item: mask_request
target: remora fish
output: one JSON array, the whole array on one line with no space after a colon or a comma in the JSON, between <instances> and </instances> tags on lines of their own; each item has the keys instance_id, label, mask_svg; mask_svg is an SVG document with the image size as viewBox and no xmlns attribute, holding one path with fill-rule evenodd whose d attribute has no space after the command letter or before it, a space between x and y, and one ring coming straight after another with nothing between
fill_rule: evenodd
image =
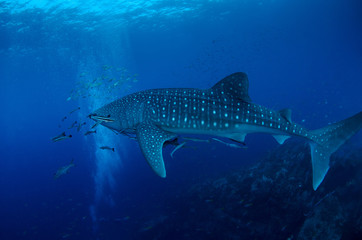
<instances>
[{"instance_id":1,"label":"remora fish","mask_svg":"<svg viewBox=\"0 0 362 240\"><path fill-rule=\"evenodd\" d=\"M70 114L74 113L76 111L80 110L80 107L76 107L78 108L74 109L68 113Z\"/></svg>"},{"instance_id":2,"label":"remora fish","mask_svg":"<svg viewBox=\"0 0 362 240\"><path fill-rule=\"evenodd\" d=\"M87 124L85 123L87 122L82 122L84 123L79 123L77 127L77 131L79 132L82 126Z\"/></svg>"},{"instance_id":3,"label":"remora fish","mask_svg":"<svg viewBox=\"0 0 362 240\"><path fill-rule=\"evenodd\" d=\"M90 128L92 129L98 126L102 121L96 121L96 123Z\"/></svg>"},{"instance_id":4,"label":"remora fish","mask_svg":"<svg viewBox=\"0 0 362 240\"><path fill-rule=\"evenodd\" d=\"M74 160L72 159L70 163L71 164L69 164L58 169L56 173L54 174L54 178L56 179L68 173L70 168L75 166L74 162L73 164Z\"/></svg>"},{"instance_id":5,"label":"remora fish","mask_svg":"<svg viewBox=\"0 0 362 240\"><path fill-rule=\"evenodd\" d=\"M213 140L223 144L229 147L234 148L245 148L243 149L248 148L244 145L239 145L231 143L228 143L216 138L210 138Z\"/></svg>"},{"instance_id":6,"label":"remora fish","mask_svg":"<svg viewBox=\"0 0 362 240\"><path fill-rule=\"evenodd\" d=\"M114 152L115 150L116 149L106 146L101 146L100 149L105 150L110 150Z\"/></svg>"},{"instance_id":7,"label":"remora fish","mask_svg":"<svg viewBox=\"0 0 362 240\"><path fill-rule=\"evenodd\" d=\"M96 130L92 131L87 131L84 135L86 136L91 134L96 133Z\"/></svg>"},{"instance_id":8,"label":"remora fish","mask_svg":"<svg viewBox=\"0 0 362 240\"><path fill-rule=\"evenodd\" d=\"M104 122L113 122L116 121L112 118L111 118L109 114L105 116L103 116L98 114L92 113L94 114L90 114L89 117L97 122L101 123Z\"/></svg>"},{"instance_id":9,"label":"remora fish","mask_svg":"<svg viewBox=\"0 0 362 240\"><path fill-rule=\"evenodd\" d=\"M182 143L176 146L174 150L173 150L170 155L173 159L173 154L178 150L183 147L185 147L183 146L187 143L185 142Z\"/></svg>"},{"instance_id":10,"label":"remora fish","mask_svg":"<svg viewBox=\"0 0 362 240\"><path fill-rule=\"evenodd\" d=\"M183 137L184 140L192 141L197 142L203 142L210 143L210 139L203 139L197 138Z\"/></svg>"},{"instance_id":11,"label":"remora fish","mask_svg":"<svg viewBox=\"0 0 362 240\"><path fill-rule=\"evenodd\" d=\"M302 137L310 143L313 173L313 188L316 190L323 180L329 168L329 160L331 155L347 140L362 128L362 112L342 121L332 124L320 129L310 131L301 126L291 122L291 112L288 108L280 111L274 111L259 105L252 103L248 93L249 82L246 74L238 72L224 78L209 89L176 88L147 90L128 95L100 108L89 116L96 121L100 120L95 116L107 116L115 121L101 121L102 125L119 132L126 130L130 133L135 133L141 149L146 159L156 174L162 177L166 177L166 172L162 155L162 147L165 141L176 138L180 134L205 134L225 137L243 143L246 135L250 133L259 132L272 134L277 141L281 144L288 138L292 136Z\"/></svg>"},{"instance_id":12,"label":"remora fish","mask_svg":"<svg viewBox=\"0 0 362 240\"><path fill-rule=\"evenodd\" d=\"M77 121L75 121L75 123L74 121L70 127L68 127L68 129L72 129L77 123Z\"/></svg>"},{"instance_id":13,"label":"remora fish","mask_svg":"<svg viewBox=\"0 0 362 240\"><path fill-rule=\"evenodd\" d=\"M67 138L71 138L72 136L73 135L69 135L67 136L64 131L63 133L57 136L52 138L51 140L54 142L55 142L67 139Z\"/></svg>"}]
</instances>

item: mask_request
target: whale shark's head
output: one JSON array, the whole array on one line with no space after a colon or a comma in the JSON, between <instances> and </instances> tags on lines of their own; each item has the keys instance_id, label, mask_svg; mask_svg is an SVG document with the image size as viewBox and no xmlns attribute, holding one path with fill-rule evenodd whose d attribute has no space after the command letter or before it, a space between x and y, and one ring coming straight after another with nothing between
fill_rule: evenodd
<instances>
[{"instance_id":1,"label":"whale shark's head","mask_svg":"<svg viewBox=\"0 0 362 240\"><path fill-rule=\"evenodd\" d=\"M122 125L122 119L119 117L122 116L121 110L122 112L122 107L119 106L118 100L116 100L96 110L88 116L89 118L106 127L112 129L116 131L123 131L121 130L125 128Z\"/></svg>"}]
</instances>

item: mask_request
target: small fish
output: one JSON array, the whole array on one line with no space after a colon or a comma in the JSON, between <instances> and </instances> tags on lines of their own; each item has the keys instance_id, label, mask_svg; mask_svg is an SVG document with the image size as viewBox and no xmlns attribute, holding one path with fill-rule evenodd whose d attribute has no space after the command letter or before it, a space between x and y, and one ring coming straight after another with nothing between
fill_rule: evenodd
<instances>
[{"instance_id":1,"label":"small fish","mask_svg":"<svg viewBox=\"0 0 362 240\"><path fill-rule=\"evenodd\" d=\"M98 121L90 128L92 129L98 126L102 121Z\"/></svg>"},{"instance_id":2,"label":"small fish","mask_svg":"<svg viewBox=\"0 0 362 240\"><path fill-rule=\"evenodd\" d=\"M100 149L105 150L110 150L114 152L115 150L116 149L106 146L101 146Z\"/></svg>"},{"instance_id":3,"label":"small fish","mask_svg":"<svg viewBox=\"0 0 362 240\"><path fill-rule=\"evenodd\" d=\"M65 132L62 132L61 134L52 138L53 141L54 139L66 136Z\"/></svg>"},{"instance_id":4,"label":"small fish","mask_svg":"<svg viewBox=\"0 0 362 240\"><path fill-rule=\"evenodd\" d=\"M56 179L68 173L70 168L75 166L73 158L70 163L70 164L67 165L59 168L55 174L54 172L54 179Z\"/></svg>"},{"instance_id":5,"label":"small fish","mask_svg":"<svg viewBox=\"0 0 362 240\"><path fill-rule=\"evenodd\" d=\"M80 110L80 107L76 107L78 108L74 109L68 113L70 114L74 113L76 111Z\"/></svg>"},{"instance_id":6,"label":"small fish","mask_svg":"<svg viewBox=\"0 0 362 240\"><path fill-rule=\"evenodd\" d=\"M110 130L113 132L117 135L119 134L119 132L115 130ZM130 138L132 139L131 136Z\"/></svg>"},{"instance_id":7,"label":"small fish","mask_svg":"<svg viewBox=\"0 0 362 240\"><path fill-rule=\"evenodd\" d=\"M71 138L72 136L73 135L69 135L67 136L64 131L63 133L57 136L52 138L51 140L54 142L55 142L67 139L67 138Z\"/></svg>"},{"instance_id":8,"label":"small fish","mask_svg":"<svg viewBox=\"0 0 362 240\"><path fill-rule=\"evenodd\" d=\"M176 146L176 147L171 153L170 155L173 159L173 154L179 149L183 147L186 143L187 142L184 142Z\"/></svg>"},{"instance_id":9,"label":"small fish","mask_svg":"<svg viewBox=\"0 0 362 240\"><path fill-rule=\"evenodd\" d=\"M216 138L210 138L213 140L224 144L229 147L236 148L241 148L245 149L248 147L244 146L241 146L237 144L229 143L223 141Z\"/></svg>"},{"instance_id":10,"label":"small fish","mask_svg":"<svg viewBox=\"0 0 362 240\"><path fill-rule=\"evenodd\" d=\"M78 133L79 132L82 126L86 124L86 122L82 122L84 123L79 123L78 127L77 128Z\"/></svg>"},{"instance_id":11,"label":"small fish","mask_svg":"<svg viewBox=\"0 0 362 240\"><path fill-rule=\"evenodd\" d=\"M64 120L68 119L66 118L68 117L64 116L61 121L64 122Z\"/></svg>"},{"instance_id":12,"label":"small fish","mask_svg":"<svg viewBox=\"0 0 362 240\"><path fill-rule=\"evenodd\" d=\"M75 126L77 123L77 121L73 122L73 124L69 127L68 128L68 129L72 129L74 126L75 128Z\"/></svg>"},{"instance_id":13,"label":"small fish","mask_svg":"<svg viewBox=\"0 0 362 240\"><path fill-rule=\"evenodd\" d=\"M115 120L111 118L111 116L110 115L104 116L99 116L95 114L92 114L88 116L90 117L90 118L96 121L107 122L114 122Z\"/></svg>"},{"instance_id":14,"label":"small fish","mask_svg":"<svg viewBox=\"0 0 362 240\"><path fill-rule=\"evenodd\" d=\"M86 136L91 134L96 133L96 130L92 131L87 131L84 135Z\"/></svg>"},{"instance_id":15,"label":"small fish","mask_svg":"<svg viewBox=\"0 0 362 240\"><path fill-rule=\"evenodd\" d=\"M205 142L209 143L210 141L210 139L203 139L197 138L183 137L183 139L196 142Z\"/></svg>"}]
</instances>

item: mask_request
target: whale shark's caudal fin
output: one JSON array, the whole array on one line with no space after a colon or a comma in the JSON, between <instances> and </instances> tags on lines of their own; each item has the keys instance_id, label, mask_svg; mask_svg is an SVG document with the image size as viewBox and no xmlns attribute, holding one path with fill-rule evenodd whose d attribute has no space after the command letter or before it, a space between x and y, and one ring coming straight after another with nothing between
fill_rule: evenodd
<instances>
[{"instance_id":1,"label":"whale shark's caudal fin","mask_svg":"<svg viewBox=\"0 0 362 240\"><path fill-rule=\"evenodd\" d=\"M329 169L329 164L330 156L344 143L351 137L361 129L362 125L362 112L359 113L351 117L323 128L311 131L312 136L311 138L312 142L310 143L311 149L311 153L313 172L313 187L315 191L323 180Z\"/></svg>"}]
</instances>

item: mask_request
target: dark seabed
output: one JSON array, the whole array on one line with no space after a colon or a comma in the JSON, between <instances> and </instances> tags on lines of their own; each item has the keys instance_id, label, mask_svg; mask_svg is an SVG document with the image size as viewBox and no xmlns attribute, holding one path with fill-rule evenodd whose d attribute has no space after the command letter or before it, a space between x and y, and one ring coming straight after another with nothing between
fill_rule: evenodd
<instances>
[{"instance_id":1,"label":"dark seabed","mask_svg":"<svg viewBox=\"0 0 362 240\"><path fill-rule=\"evenodd\" d=\"M191 142L171 155L176 146L165 146L163 154L167 171L167 179L156 176L146 162L136 141L101 126L96 126L87 116L96 109L127 94L150 88L209 88L226 76L235 72L246 72L249 78L249 95L254 102L274 110L292 108L292 121L310 129L316 129L347 118L362 110L362 0L192 0L82 1L0 0L0 124L1 128L0 157L0 240L36 239L236 239L362 239L362 132L357 133L332 155L329 172L318 189L313 191L311 157L308 142L293 137L280 146L270 135L257 133L246 136L246 149L233 148L219 142ZM228 143L235 143L227 139L219 138ZM208 136L195 136L204 139Z\"/></svg>"}]
</instances>

